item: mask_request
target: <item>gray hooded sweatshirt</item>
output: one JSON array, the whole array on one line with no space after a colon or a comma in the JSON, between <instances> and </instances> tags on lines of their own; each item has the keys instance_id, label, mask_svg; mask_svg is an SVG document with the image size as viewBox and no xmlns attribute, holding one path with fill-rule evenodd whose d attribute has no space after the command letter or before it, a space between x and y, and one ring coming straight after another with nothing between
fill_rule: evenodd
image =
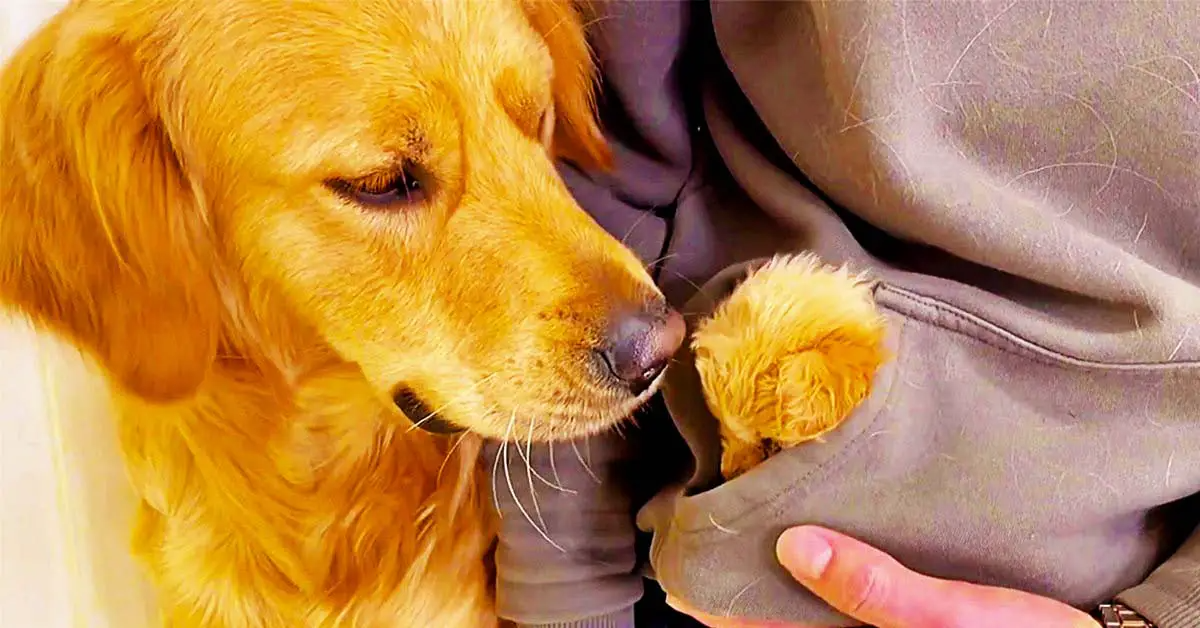
<instances>
[{"instance_id":1,"label":"gray hooded sweatshirt","mask_svg":"<svg viewBox=\"0 0 1200 628\"><path fill-rule=\"evenodd\" d=\"M642 594L642 574L650 574L669 592L706 613L837 626L856 625L802 589L778 566L772 549L780 531L802 522L825 525L865 540L923 574L1026 590L1088 610L1116 596L1163 628L1200 627L1200 428L1200 2L1012 0L967 3L875 2L601 3L593 41L605 75L603 116L616 150L618 169L608 176L587 176L566 166L564 175L585 209L651 263L668 297L692 319L707 314L755 262L778 252L808 251L874 274L896 358L879 374L869 400L824 441L786 450L734 481L720 482L718 425L706 409L687 350L669 372L665 396L669 413L639 416L640 428L579 443L533 448L529 474L523 456L509 453L510 473L496 484L503 521L497 559L500 614L523 625L632 627L632 605ZM634 521L653 540L639 555Z\"/></svg>"}]
</instances>

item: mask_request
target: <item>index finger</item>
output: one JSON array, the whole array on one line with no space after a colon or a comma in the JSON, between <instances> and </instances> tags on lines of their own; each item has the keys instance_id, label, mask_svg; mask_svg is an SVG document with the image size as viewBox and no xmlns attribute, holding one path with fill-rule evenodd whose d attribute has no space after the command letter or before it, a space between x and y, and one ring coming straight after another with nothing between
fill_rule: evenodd
<instances>
[{"instance_id":1,"label":"index finger","mask_svg":"<svg viewBox=\"0 0 1200 628\"><path fill-rule=\"evenodd\" d=\"M1041 626L1047 628L1095 628L1097 622L1082 612L1053 600L1019 591L932 578L909 570L887 554L847 536L822 528L803 526L785 532L779 539L777 550L781 562L803 585L840 611L860 621L883 628L1002 628L1017 625Z\"/></svg>"}]
</instances>

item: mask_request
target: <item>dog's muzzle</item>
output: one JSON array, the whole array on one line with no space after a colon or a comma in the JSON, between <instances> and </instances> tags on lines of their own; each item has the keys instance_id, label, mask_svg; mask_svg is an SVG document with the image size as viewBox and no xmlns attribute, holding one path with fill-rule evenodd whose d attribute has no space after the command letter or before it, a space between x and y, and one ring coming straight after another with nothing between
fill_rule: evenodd
<instances>
[{"instance_id":1,"label":"dog's muzzle","mask_svg":"<svg viewBox=\"0 0 1200 628\"><path fill-rule=\"evenodd\" d=\"M401 387L394 393L393 400L397 408L406 415L415 427L430 433L442 435L459 433L465 431L464 428L442 418L418 397L414 391L406 387Z\"/></svg>"}]
</instances>

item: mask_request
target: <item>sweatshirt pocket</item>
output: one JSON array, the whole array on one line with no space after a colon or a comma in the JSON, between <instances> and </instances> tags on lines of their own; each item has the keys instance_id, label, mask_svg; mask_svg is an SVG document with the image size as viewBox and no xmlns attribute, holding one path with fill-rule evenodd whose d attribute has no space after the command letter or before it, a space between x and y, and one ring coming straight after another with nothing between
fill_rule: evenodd
<instances>
[{"instance_id":1,"label":"sweatshirt pocket","mask_svg":"<svg viewBox=\"0 0 1200 628\"><path fill-rule=\"evenodd\" d=\"M1096 603L1139 581L1196 523L1195 514L1174 514L1169 505L1200 491L1200 457L1182 454L1200 447L1200 379L1194 364L1104 364L1055 353L952 305L884 282L876 288L876 301L888 320L893 360L878 373L869 399L823 441L783 451L736 479L722 483L714 475L720 452L715 421L706 407L687 353L668 381L667 402L697 461L691 483L662 492L639 512L639 526L655 532L650 556L654 573L668 592L712 614L838 626L856 625L795 584L774 560L774 541L786 527L809 522L837 529L875 545L914 569L930 575L1022 589L1082 606Z\"/></svg>"}]
</instances>

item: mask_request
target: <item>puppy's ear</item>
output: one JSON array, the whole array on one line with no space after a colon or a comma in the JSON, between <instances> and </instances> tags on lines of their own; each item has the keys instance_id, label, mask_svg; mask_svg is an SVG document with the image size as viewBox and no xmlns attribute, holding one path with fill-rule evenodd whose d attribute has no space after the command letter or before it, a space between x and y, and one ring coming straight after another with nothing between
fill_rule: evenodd
<instances>
[{"instance_id":1,"label":"puppy's ear","mask_svg":"<svg viewBox=\"0 0 1200 628\"><path fill-rule=\"evenodd\" d=\"M595 99L598 82L597 69L585 36L582 2L566 0L525 0L526 12L535 30L541 34L551 52L554 70L553 88L556 119L553 146L556 155L588 170L608 170L612 164L612 153L596 120Z\"/></svg>"},{"instance_id":2,"label":"puppy's ear","mask_svg":"<svg viewBox=\"0 0 1200 628\"><path fill-rule=\"evenodd\" d=\"M60 17L24 45L0 74L0 190L0 301L64 335L95 355L124 389L153 402L170 402L193 394L215 360L221 303L213 278L207 224L162 123L147 95L145 56L131 53L109 27L75 22L66 33L69 18Z\"/></svg>"}]
</instances>

